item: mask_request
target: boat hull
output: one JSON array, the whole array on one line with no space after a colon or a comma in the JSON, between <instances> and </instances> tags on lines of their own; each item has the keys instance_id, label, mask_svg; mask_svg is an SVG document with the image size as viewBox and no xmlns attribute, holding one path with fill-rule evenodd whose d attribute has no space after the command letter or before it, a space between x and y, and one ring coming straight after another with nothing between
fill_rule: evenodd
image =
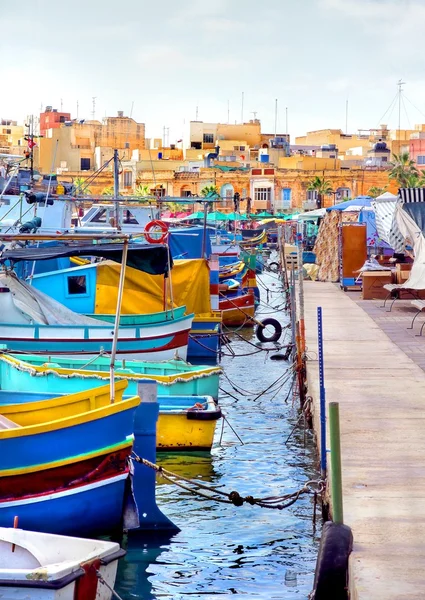
<instances>
[{"instance_id":1,"label":"boat hull","mask_svg":"<svg viewBox=\"0 0 425 600\"><path fill-rule=\"evenodd\" d=\"M42 532L69 535L75 534L82 535L99 535L113 532L121 528L126 480L128 476L128 472L88 484L32 496L26 498L0 501L0 527L9 527L13 525L16 515L20 528Z\"/></svg>"},{"instance_id":2,"label":"boat hull","mask_svg":"<svg viewBox=\"0 0 425 600\"><path fill-rule=\"evenodd\" d=\"M83 355L87 357L94 357L105 352L110 353L112 348L114 329L112 325L107 324L96 326L72 325L8 324L0 323L0 340L6 347L9 352L28 352L34 354L46 354L50 356L64 356ZM174 358L176 354L181 358L185 360L187 356L187 347L193 315L168 321L150 326L132 326L120 327L118 337L117 356L123 358L149 360L168 360Z\"/></svg>"},{"instance_id":3,"label":"boat hull","mask_svg":"<svg viewBox=\"0 0 425 600\"><path fill-rule=\"evenodd\" d=\"M82 390L78 379L86 379L91 382L85 388L103 386L109 380L110 366L110 359L101 356L87 366L87 359L75 357L56 357L54 362L46 362L47 357L34 355L0 355L0 388L4 390L23 391L36 390L40 392L62 394L66 388L67 393L73 393ZM138 361L116 360L115 380L125 379L128 383L126 395L137 395L137 383L143 379L156 380L159 400L164 396L210 396L218 400L220 368L212 366L207 367L188 365L181 361L172 361L160 363L153 363Z\"/></svg>"},{"instance_id":4,"label":"boat hull","mask_svg":"<svg viewBox=\"0 0 425 600\"><path fill-rule=\"evenodd\" d=\"M249 290L248 292L240 295L234 295L227 297L222 297L219 303L219 307L222 313L223 324L228 327L238 327L240 326L251 327L255 324L252 319L255 313L255 297L253 291Z\"/></svg>"},{"instance_id":5,"label":"boat hull","mask_svg":"<svg viewBox=\"0 0 425 600\"><path fill-rule=\"evenodd\" d=\"M214 364L218 363L218 355L220 350L221 330L221 316L216 318L195 318L192 324L192 328L189 335L188 352L188 360L195 361L207 361Z\"/></svg>"}]
</instances>

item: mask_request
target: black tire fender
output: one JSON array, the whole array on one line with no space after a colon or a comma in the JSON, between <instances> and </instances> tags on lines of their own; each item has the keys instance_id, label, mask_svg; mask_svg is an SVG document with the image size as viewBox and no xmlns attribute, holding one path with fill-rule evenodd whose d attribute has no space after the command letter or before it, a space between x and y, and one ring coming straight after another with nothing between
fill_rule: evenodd
<instances>
[{"instance_id":1,"label":"black tire fender","mask_svg":"<svg viewBox=\"0 0 425 600\"><path fill-rule=\"evenodd\" d=\"M313 600L347 600L348 596L347 581L348 583L348 563L353 544L353 537L351 529L347 525L337 524L329 521L324 524L315 571L314 588L312 596Z\"/></svg>"},{"instance_id":2,"label":"black tire fender","mask_svg":"<svg viewBox=\"0 0 425 600\"><path fill-rule=\"evenodd\" d=\"M255 333L258 340L263 343L270 342L275 342L279 340L282 334L282 325L276 319L270 318L265 318L261 323L257 325ZM266 327L270 328L273 327L274 331L272 335L268 336L266 333Z\"/></svg>"}]
</instances>

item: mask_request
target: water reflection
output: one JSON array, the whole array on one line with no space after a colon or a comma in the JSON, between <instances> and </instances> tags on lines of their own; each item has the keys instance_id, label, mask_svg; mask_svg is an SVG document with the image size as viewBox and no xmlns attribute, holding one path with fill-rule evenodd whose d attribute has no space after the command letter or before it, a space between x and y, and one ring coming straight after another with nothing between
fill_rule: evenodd
<instances>
[{"instance_id":1,"label":"water reflection","mask_svg":"<svg viewBox=\"0 0 425 600\"><path fill-rule=\"evenodd\" d=\"M119 568L117 591L125 599L222 599L239 594L245 598L266 599L284 598L288 600L306 598L311 589L317 546L312 523L313 502L311 496L304 496L290 508L281 511L249 506L236 507L198 498L166 482L158 482L157 501L164 511L182 530L170 540L129 539L129 553ZM315 448L311 435L297 428L288 444L284 444L299 416L297 402L293 402L289 379L284 384L259 397L260 393L286 372L287 362L270 360L269 355L245 343L258 344L251 330L243 330L229 336L233 338L232 348L236 355L251 354L244 357L224 356L222 363L227 376L222 379L222 387L233 395L222 394L219 405L242 441L243 445L225 422L222 436L218 426L212 453L158 454L158 462L167 469L189 478L195 478L227 491L236 490L243 496L250 495L258 497L278 495L297 489L307 480L317 478ZM265 285L269 284L269 303L273 306L280 304L281 292L264 278ZM283 325L287 322L286 315L279 315Z\"/></svg>"}]
</instances>

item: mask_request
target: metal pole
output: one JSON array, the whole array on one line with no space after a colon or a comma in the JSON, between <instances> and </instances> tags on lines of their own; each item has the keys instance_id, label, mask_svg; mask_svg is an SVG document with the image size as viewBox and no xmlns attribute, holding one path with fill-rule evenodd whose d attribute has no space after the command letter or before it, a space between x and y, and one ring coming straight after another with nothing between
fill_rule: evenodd
<instances>
[{"instance_id":1,"label":"metal pole","mask_svg":"<svg viewBox=\"0 0 425 600\"><path fill-rule=\"evenodd\" d=\"M123 243L122 260L119 285L116 309L115 322L112 346L110 364L110 395L111 403L114 403L115 399L114 377L115 367L115 359L116 355L120 322L121 311L126 269L128 250L128 239L125 239Z\"/></svg>"},{"instance_id":2,"label":"metal pole","mask_svg":"<svg viewBox=\"0 0 425 600\"><path fill-rule=\"evenodd\" d=\"M297 236L298 240L298 279L299 301L299 314L300 336L301 347L300 350L302 357L304 357L305 349L305 324L304 301L303 271L303 255L302 236L300 232L300 224L299 227L299 231Z\"/></svg>"},{"instance_id":3,"label":"metal pole","mask_svg":"<svg viewBox=\"0 0 425 600\"><path fill-rule=\"evenodd\" d=\"M118 150L114 148L114 157L113 155L114 163L114 189L115 211L115 225L117 229L120 229L119 208L119 161Z\"/></svg>"},{"instance_id":4,"label":"metal pole","mask_svg":"<svg viewBox=\"0 0 425 600\"><path fill-rule=\"evenodd\" d=\"M294 360L297 352L296 345L296 303L294 275L294 271L295 270L291 269L290 278L290 300L291 322L291 334L292 356Z\"/></svg>"},{"instance_id":5,"label":"metal pole","mask_svg":"<svg viewBox=\"0 0 425 600\"><path fill-rule=\"evenodd\" d=\"M326 464L326 398L324 382L324 368L323 345L323 335L322 312L322 307L317 307L318 331L318 349L319 371L320 399L320 455L321 475L322 479L326 478L327 465Z\"/></svg>"},{"instance_id":6,"label":"metal pole","mask_svg":"<svg viewBox=\"0 0 425 600\"><path fill-rule=\"evenodd\" d=\"M342 484L341 454L340 437L339 402L329 402L329 423L330 439L331 461L331 485L332 507L333 521L339 524L343 524L343 507Z\"/></svg>"},{"instance_id":7,"label":"metal pole","mask_svg":"<svg viewBox=\"0 0 425 600\"><path fill-rule=\"evenodd\" d=\"M208 202L205 202L204 206L203 227L202 251L202 257L207 259L206 254L206 230L207 224L208 206Z\"/></svg>"}]
</instances>

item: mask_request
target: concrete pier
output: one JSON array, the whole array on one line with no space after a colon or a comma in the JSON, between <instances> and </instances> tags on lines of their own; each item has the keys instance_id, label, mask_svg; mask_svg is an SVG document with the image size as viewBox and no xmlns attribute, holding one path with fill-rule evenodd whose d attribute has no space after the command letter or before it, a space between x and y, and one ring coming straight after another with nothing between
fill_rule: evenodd
<instances>
[{"instance_id":1,"label":"concrete pier","mask_svg":"<svg viewBox=\"0 0 425 600\"><path fill-rule=\"evenodd\" d=\"M340 402L344 522L353 529L354 547L350 562L350 598L356 600L409 600L425 598L425 374L425 338L415 337L421 323L416 324L414 333L406 330L414 313L405 300L403 310L394 306L392 313L386 313L378 301L357 301L358 297L345 293L334 283L305 282L305 309L307 352L310 358L307 363L309 393L313 398L315 430L319 433L319 382L317 356L317 305L323 308L324 351L326 400Z\"/></svg>"}]
</instances>

